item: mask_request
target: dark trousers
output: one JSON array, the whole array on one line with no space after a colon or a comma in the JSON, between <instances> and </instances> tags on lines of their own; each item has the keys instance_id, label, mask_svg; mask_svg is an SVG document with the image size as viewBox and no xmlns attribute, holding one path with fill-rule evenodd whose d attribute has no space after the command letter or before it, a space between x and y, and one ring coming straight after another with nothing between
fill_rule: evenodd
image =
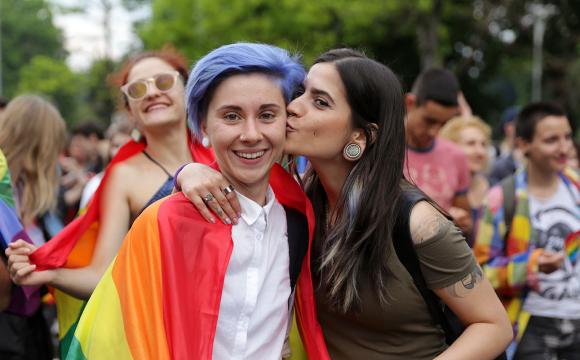
<instances>
[{"instance_id":1,"label":"dark trousers","mask_svg":"<svg viewBox=\"0 0 580 360\"><path fill-rule=\"evenodd\" d=\"M530 320L523 336L517 347L514 360L580 360L580 320L568 320L535 316L532 316Z\"/></svg>"},{"instance_id":2,"label":"dark trousers","mask_svg":"<svg viewBox=\"0 0 580 360\"><path fill-rule=\"evenodd\" d=\"M48 326L41 309L30 317L24 317L4 312L0 312L0 359L5 360L49 360L53 358L53 354L51 340Z\"/></svg>"}]
</instances>

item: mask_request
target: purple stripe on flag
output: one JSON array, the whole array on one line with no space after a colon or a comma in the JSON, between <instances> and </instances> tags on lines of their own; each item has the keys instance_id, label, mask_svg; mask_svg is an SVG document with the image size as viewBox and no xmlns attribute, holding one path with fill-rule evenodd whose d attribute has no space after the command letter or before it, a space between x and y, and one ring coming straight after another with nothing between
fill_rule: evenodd
<instances>
[{"instance_id":1,"label":"purple stripe on flag","mask_svg":"<svg viewBox=\"0 0 580 360\"><path fill-rule=\"evenodd\" d=\"M24 230L13 208L0 199L0 245L4 252L9 243L21 239L32 244L31 240ZM36 312L40 304L40 286L23 286L21 287L14 287L12 293L11 301L10 305L6 311L17 314L27 316L31 315Z\"/></svg>"}]
</instances>

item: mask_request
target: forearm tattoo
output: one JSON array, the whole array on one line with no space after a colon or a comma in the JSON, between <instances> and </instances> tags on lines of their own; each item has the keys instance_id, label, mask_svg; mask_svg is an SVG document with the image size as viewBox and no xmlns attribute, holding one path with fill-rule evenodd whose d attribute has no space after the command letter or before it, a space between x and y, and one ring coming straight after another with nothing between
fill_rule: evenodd
<instances>
[{"instance_id":1,"label":"forearm tattoo","mask_svg":"<svg viewBox=\"0 0 580 360\"><path fill-rule=\"evenodd\" d=\"M477 284L481 282L483 278L483 273L480 267L478 265L472 272L459 281L446 288L447 292L451 295L455 297L463 298L471 291L475 288Z\"/></svg>"}]
</instances>

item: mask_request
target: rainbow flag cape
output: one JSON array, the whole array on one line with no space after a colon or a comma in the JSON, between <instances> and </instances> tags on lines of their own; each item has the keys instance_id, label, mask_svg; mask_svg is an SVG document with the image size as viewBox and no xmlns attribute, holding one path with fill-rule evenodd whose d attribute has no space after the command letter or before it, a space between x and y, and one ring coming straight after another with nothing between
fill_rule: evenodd
<instances>
[{"instance_id":1,"label":"rainbow flag cape","mask_svg":"<svg viewBox=\"0 0 580 360\"><path fill-rule=\"evenodd\" d=\"M99 232L99 222L101 203L101 195L112 169L118 164L145 150L146 143L131 141L120 149L107 168L102 181L85 213L77 218L63 229L60 233L34 252L31 256L31 262L37 265L37 270L53 269L62 267L67 268L77 268L86 266L90 264ZM86 302L55 289L54 293L57 307L59 327L60 353L63 358L67 351L73 336L76 325L85 303ZM213 155L212 151L201 146L198 142L194 142L190 140L190 150L195 161L208 164L213 162Z\"/></svg>"},{"instance_id":2,"label":"rainbow flag cape","mask_svg":"<svg viewBox=\"0 0 580 360\"><path fill-rule=\"evenodd\" d=\"M19 239L33 243L25 231L16 212L12 186L8 165L4 155L0 150L0 247L3 253L10 243ZM38 309L40 305L40 286L24 286L22 287L14 287L12 292L10 304L6 311L23 316L29 316L35 313Z\"/></svg>"},{"instance_id":3,"label":"rainbow flag cape","mask_svg":"<svg viewBox=\"0 0 580 360\"><path fill-rule=\"evenodd\" d=\"M207 223L181 192L158 201L146 209L136 220L128 233L116 258L107 271L84 309L66 359L70 360L83 359L211 359L224 279L232 250L231 225ZM309 222L309 244L311 244L314 226L312 207L296 181L277 164L271 172L271 185L279 202L304 214ZM297 313L298 323L305 338L305 349L310 359L328 359L321 330L316 320L314 300L307 287L303 287ZM312 290L308 259L304 259L298 286L309 284Z\"/></svg>"}]
</instances>

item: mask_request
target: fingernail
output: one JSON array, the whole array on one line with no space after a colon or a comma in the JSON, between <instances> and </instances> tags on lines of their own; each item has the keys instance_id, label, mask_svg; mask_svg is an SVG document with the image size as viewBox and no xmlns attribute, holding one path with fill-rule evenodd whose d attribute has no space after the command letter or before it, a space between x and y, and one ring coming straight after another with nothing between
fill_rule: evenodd
<instances>
[{"instance_id":1,"label":"fingernail","mask_svg":"<svg viewBox=\"0 0 580 360\"><path fill-rule=\"evenodd\" d=\"M215 224L215 219L214 218L210 218L210 222L213 224Z\"/></svg>"},{"instance_id":2,"label":"fingernail","mask_svg":"<svg viewBox=\"0 0 580 360\"><path fill-rule=\"evenodd\" d=\"M232 221L228 218L226 218L225 221L226 224L231 225Z\"/></svg>"},{"instance_id":3,"label":"fingernail","mask_svg":"<svg viewBox=\"0 0 580 360\"><path fill-rule=\"evenodd\" d=\"M237 214L239 219L240 217L241 219L241 212L239 212Z\"/></svg>"},{"instance_id":4,"label":"fingernail","mask_svg":"<svg viewBox=\"0 0 580 360\"><path fill-rule=\"evenodd\" d=\"M233 224L236 225L238 224L238 219L237 218L233 218Z\"/></svg>"}]
</instances>

